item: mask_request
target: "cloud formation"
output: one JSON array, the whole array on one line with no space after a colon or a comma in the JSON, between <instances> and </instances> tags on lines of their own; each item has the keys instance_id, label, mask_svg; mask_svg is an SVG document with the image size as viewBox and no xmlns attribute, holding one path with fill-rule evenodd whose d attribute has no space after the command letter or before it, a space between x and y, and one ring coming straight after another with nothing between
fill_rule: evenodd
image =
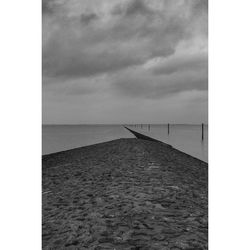
<instances>
[{"instance_id":1,"label":"cloud formation","mask_svg":"<svg viewBox=\"0 0 250 250\"><path fill-rule=\"evenodd\" d=\"M43 15L50 13L50 14L53 13L52 8L50 8L50 2L52 1L48 0L42 0L42 14L45 14Z\"/></svg>"},{"instance_id":2,"label":"cloud formation","mask_svg":"<svg viewBox=\"0 0 250 250\"><path fill-rule=\"evenodd\" d=\"M148 6L145 1L141 0L126 1L123 4L115 5L106 13L102 13L100 17L94 12L82 13L78 16L72 15L72 10L66 11L63 5L58 9L59 3L53 5L50 1L46 0L44 4L46 12L54 13L53 17L46 17L52 20L47 28L45 25L44 29L48 29L48 36L43 45L43 71L45 75L63 77L74 77L91 76L109 72L112 72L137 65L142 65L154 57L165 57L174 53L177 45L182 39L188 39L192 34L192 30L186 28L188 22L192 22L192 8L187 5L187 11L191 12L187 17L181 16L178 9L176 13L165 13L166 9L162 10ZM167 7L174 10L171 6L164 1Z\"/></svg>"},{"instance_id":3,"label":"cloud formation","mask_svg":"<svg viewBox=\"0 0 250 250\"><path fill-rule=\"evenodd\" d=\"M145 100L168 99L174 95L196 91L197 96L207 90L208 73L207 42L208 0L102 0L42 0L43 20L43 77L44 99L62 95L61 106L64 98L65 106L69 104L66 97L81 96L86 100L87 96L99 96L100 90L105 91L110 99L123 98L138 100ZM71 98L70 103L75 103Z\"/></svg>"},{"instance_id":4,"label":"cloud formation","mask_svg":"<svg viewBox=\"0 0 250 250\"><path fill-rule=\"evenodd\" d=\"M150 16L154 15L156 11L147 6L143 0L133 0L135 1L131 1L126 4L124 4L116 5L113 10L112 13L116 15L124 15L125 17L129 17L137 15L148 16L148 15Z\"/></svg>"},{"instance_id":5,"label":"cloud formation","mask_svg":"<svg viewBox=\"0 0 250 250\"><path fill-rule=\"evenodd\" d=\"M98 16L94 13L82 13L80 19L81 17L81 22L87 25L88 24L92 21L97 20L98 18Z\"/></svg>"},{"instance_id":6,"label":"cloud formation","mask_svg":"<svg viewBox=\"0 0 250 250\"><path fill-rule=\"evenodd\" d=\"M121 95L130 97L135 98L157 99L164 98L180 92L196 90L200 90L202 91L207 90L207 78L206 69L201 69L198 72L196 68L187 70L186 69L181 72L175 74L171 71L172 74L166 74L165 68L162 69L165 71L158 73L157 71L157 75L153 75L148 72L135 70L129 72L129 74L125 72L116 77L115 78L113 84L114 91L115 91ZM172 68L175 69L175 64Z\"/></svg>"},{"instance_id":7,"label":"cloud formation","mask_svg":"<svg viewBox=\"0 0 250 250\"><path fill-rule=\"evenodd\" d=\"M178 72L192 71L196 71L198 75L202 70L202 75L206 76L207 75L208 61L207 54L202 54L188 55L184 55L175 57L171 57L158 65L157 65L152 69L153 73L157 75L162 74L162 75L166 74L167 75L172 74Z\"/></svg>"}]
</instances>

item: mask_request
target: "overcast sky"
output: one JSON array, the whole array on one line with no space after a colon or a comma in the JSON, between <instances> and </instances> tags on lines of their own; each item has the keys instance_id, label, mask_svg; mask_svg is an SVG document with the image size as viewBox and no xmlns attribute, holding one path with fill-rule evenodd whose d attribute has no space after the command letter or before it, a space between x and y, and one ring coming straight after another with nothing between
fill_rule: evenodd
<instances>
[{"instance_id":1,"label":"overcast sky","mask_svg":"<svg viewBox=\"0 0 250 250\"><path fill-rule=\"evenodd\" d=\"M194 123L207 122L208 104L208 40L207 35L208 11L207 0L79 0L43 0L43 124L114 123Z\"/></svg>"}]
</instances>

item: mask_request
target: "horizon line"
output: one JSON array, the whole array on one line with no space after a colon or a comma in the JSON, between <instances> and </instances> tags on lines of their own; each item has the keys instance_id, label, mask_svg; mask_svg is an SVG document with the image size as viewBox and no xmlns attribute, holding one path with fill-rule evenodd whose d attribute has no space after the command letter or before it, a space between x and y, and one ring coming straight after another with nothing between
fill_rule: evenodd
<instances>
[{"instance_id":1,"label":"horizon line","mask_svg":"<svg viewBox=\"0 0 250 250\"><path fill-rule=\"evenodd\" d=\"M42 126L58 126L63 125L61 126L66 126L73 125L71 126L77 125L75 126L84 125L121 125L119 126L128 125L161 125L169 124L176 125L202 125L200 124L208 125L208 122L194 123L175 123L166 122L162 123L51 123L43 124L42 122Z\"/></svg>"}]
</instances>

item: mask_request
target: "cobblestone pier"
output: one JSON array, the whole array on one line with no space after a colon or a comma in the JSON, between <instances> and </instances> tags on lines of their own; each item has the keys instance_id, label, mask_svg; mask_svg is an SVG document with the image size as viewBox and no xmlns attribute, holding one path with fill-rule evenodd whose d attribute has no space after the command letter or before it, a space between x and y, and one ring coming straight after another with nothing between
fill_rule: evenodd
<instances>
[{"instance_id":1,"label":"cobblestone pier","mask_svg":"<svg viewBox=\"0 0 250 250\"><path fill-rule=\"evenodd\" d=\"M43 249L79 249L152 250L156 249L169 250L176 250L181 249L194 250L207 249L208 233L208 164L177 150L166 144L138 139L120 139L108 142L43 156L42 163L43 178L42 189L43 204L42 209L42 237Z\"/></svg>"}]
</instances>

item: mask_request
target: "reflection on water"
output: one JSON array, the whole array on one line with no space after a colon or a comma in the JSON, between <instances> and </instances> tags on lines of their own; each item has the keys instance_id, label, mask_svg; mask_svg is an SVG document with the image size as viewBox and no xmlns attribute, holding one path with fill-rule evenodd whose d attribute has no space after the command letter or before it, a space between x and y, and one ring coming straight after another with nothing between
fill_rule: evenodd
<instances>
[{"instance_id":1,"label":"reflection on water","mask_svg":"<svg viewBox=\"0 0 250 250\"><path fill-rule=\"evenodd\" d=\"M93 144L121 138L130 138L135 137L120 125L43 125L42 142L42 153L46 154L60 151ZM168 125L139 125L135 126L130 126L130 128L167 143L178 149L202 160L208 162L208 128L206 124L204 127L204 140L202 141L201 125L170 125L168 134Z\"/></svg>"}]
</instances>

